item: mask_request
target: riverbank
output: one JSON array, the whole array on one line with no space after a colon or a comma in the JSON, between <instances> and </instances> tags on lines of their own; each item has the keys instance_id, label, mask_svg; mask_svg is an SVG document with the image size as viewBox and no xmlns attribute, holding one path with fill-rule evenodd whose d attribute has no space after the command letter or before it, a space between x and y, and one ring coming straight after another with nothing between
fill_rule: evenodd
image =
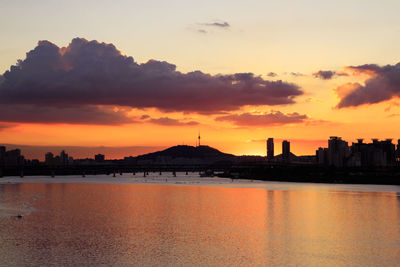
<instances>
[{"instance_id":1,"label":"riverbank","mask_svg":"<svg viewBox=\"0 0 400 267\"><path fill-rule=\"evenodd\" d=\"M6 177L0 178L0 185L9 184L31 183L50 184L100 184L123 185L133 185L137 184L158 185L185 186L207 186L233 188L256 188L266 190L317 190L334 189L338 191L368 191L391 192L400 192L400 186L394 185L357 184L320 183L287 182L283 181L267 181L251 179L238 179L211 177L201 177L197 174L176 173L176 177L171 174L160 175L156 173L151 173L146 177L139 175L135 176L129 173L126 173L121 175L117 175L115 178L110 175L89 175L85 177L77 176L57 176L53 178L46 176L26 176L22 178L18 177Z\"/></svg>"}]
</instances>

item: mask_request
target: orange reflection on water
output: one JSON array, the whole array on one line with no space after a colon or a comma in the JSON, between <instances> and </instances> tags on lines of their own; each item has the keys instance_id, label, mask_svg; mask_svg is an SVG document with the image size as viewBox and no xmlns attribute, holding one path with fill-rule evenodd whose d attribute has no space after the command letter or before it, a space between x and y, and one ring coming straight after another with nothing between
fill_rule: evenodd
<instances>
[{"instance_id":1,"label":"orange reflection on water","mask_svg":"<svg viewBox=\"0 0 400 267\"><path fill-rule=\"evenodd\" d=\"M0 250L3 260L21 265L27 264L46 265L48 261L66 264L105 265L130 265L135 264L148 266L161 265L266 265L330 266L394 264L399 261L400 250L399 215L399 198L396 193L323 190L312 188L305 190L268 190L252 188L233 188L197 186L150 185L54 184L21 184L2 186L1 199L11 199L13 195L27 202L32 195L38 197L34 212L11 224L2 217L0 221L1 233L0 238L5 244ZM19 246L15 247L15 242L22 242Z\"/></svg>"}]
</instances>

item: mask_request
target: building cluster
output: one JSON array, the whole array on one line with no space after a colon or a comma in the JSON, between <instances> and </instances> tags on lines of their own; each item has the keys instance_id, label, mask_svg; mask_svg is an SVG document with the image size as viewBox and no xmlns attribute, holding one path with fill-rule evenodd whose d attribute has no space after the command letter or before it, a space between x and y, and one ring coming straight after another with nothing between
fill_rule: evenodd
<instances>
[{"instance_id":1,"label":"building cluster","mask_svg":"<svg viewBox=\"0 0 400 267\"><path fill-rule=\"evenodd\" d=\"M0 146L0 166L19 166L24 165L25 159L24 160L24 156L21 155L21 151L20 149L8 150L7 152L6 147L2 146Z\"/></svg>"},{"instance_id":2,"label":"building cluster","mask_svg":"<svg viewBox=\"0 0 400 267\"><path fill-rule=\"evenodd\" d=\"M348 143L340 137L332 136L328 142L328 148L319 148L316 152L316 159L318 164L330 166L341 167L383 167L396 165L400 160L400 140L399 138L397 146L392 143L392 139L380 140L376 139L372 139L372 143L364 143L363 139L359 139L349 147Z\"/></svg>"},{"instance_id":3,"label":"building cluster","mask_svg":"<svg viewBox=\"0 0 400 267\"><path fill-rule=\"evenodd\" d=\"M270 161L275 161L290 162L292 157L292 155L290 151L290 142L286 140L285 139L282 143L282 154L275 157L274 152L274 139L272 138L268 138L266 142L267 154L267 160Z\"/></svg>"},{"instance_id":4,"label":"building cluster","mask_svg":"<svg viewBox=\"0 0 400 267\"><path fill-rule=\"evenodd\" d=\"M55 166L65 166L72 165L74 161L74 159L73 158L68 156L68 155L64 150L62 151L61 151L60 155L54 156L54 154L50 152L46 153L45 156L45 163L46 165Z\"/></svg>"},{"instance_id":5,"label":"building cluster","mask_svg":"<svg viewBox=\"0 0 400 267\"><path fill-rule=\"evenodd\" d=\"M73 159L73 157L70 157L64 150L62 151L61 151L60 155L54 156L54 154L50 152L46 153L45 156L45 165L52 166L61 166L80 165L89 165L93 164L104 163L105 161L105 155L101 154L95 154L94 159L92 158L80 159Z\"/></svg>"},{"instance_id":6,"label":"building cluster","mask_svg":"<svg viewBox=\"0 0 400 267\"><path fill-rule=\"evenodd\" d=\"M6 147L0 145L0 168L9 167L32 166L46 165L47 166L61 166L83 165L102 164L106 163L105 156L102 154L95 154L94 158L80 159L74 159L67 154L64 150L58 155L54 155L53 153L49 152L45 154L45 158L44 162L40 162L40 161L36 159L30 160L25 159L21 153L21 149L6 150Z\"/></svg>"}]
</instances>

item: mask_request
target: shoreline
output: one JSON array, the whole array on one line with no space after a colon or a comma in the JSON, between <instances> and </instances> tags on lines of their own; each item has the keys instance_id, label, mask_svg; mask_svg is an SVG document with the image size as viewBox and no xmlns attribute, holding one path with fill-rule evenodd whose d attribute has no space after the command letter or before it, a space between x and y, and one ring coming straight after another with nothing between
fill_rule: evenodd
<instances>
[{"instance_id":1,"label":"shoreline","mask_svg":"<svg viewBox=\"0 0 400 267\"><path fill-rule=\"evenodd\" d=\"M98 184L121 185L158 185L181 186L205 186L231 188L250 188L266 190L301 190L316 189L334 191L349 191L372 192L394 192L400 194L400 185L368 184L355 184L313 182L277 181L270 181L251 179L237 179L213 177L187 176L183 174L178 174L177 177L171 176L161 176L156 175L147 177L137 177L127 174L115 177L111 177L106 175L89 175L85 177L71 176L57 176L53 178L46 176L31 176L19 177L11 176L0 178L0 186L4 185L28 183L45 184Z\"/></svg>"}]
</instances>

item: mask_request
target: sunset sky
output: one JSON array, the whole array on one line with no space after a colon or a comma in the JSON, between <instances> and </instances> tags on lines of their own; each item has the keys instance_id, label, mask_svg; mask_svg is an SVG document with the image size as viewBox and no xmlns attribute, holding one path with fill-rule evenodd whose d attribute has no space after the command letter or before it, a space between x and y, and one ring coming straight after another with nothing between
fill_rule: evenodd
<instances>
[{"instance_id":1,"label":"sunset sky","mask_svg":"<svg viewBox=\"0 0 400 267\"><path fill-rule=\"evenodd\" d=\"M132 147L131 155L179 144L195 145L198 132L202 135L202 143L236 155L265 155L265 139L273 136L276 140L276 152L280 154L282 138L291 141L292 152L298 155L314 153L318 146L326 146L329 136L337 135L352 143L357 138L391 138L400 139L400 15L400 0L365 1L358 0L316 1L307 0L279 1L256 0L240 1L185 1L181 0L163 1L110 1L0 0L1 17L0 54L0 144L56 147L121 147L121 154L115 153L108 157L128 157L126 147ZM75 157L92 155L93 149L88 148L85 152L76 152Z\"/></svg>"}]
</instances>

